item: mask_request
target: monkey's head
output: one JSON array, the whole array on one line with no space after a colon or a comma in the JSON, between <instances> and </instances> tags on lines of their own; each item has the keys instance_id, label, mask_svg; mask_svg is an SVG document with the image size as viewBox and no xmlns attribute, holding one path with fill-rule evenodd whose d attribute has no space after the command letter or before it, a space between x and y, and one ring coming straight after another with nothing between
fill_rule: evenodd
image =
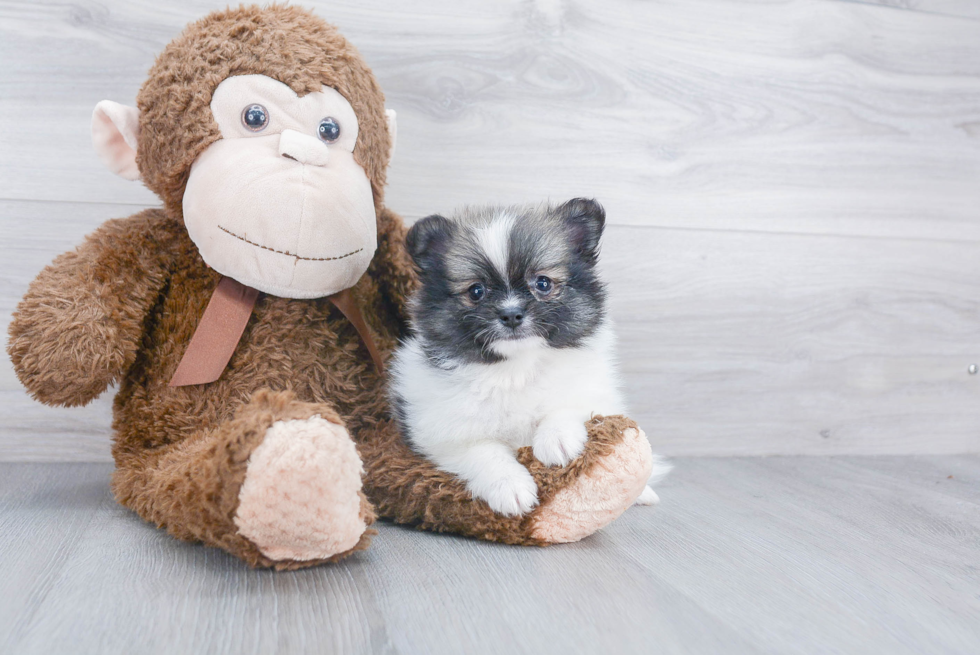
<instances>
[{"instance_id":1,"label":"monkey's head","mask_svg":"<svg viewBox=\"0 0 980 655\"><path fill-rule=\"evenodd\" d=\"M267 293L292 298L318 298L353 286L366 270L378 245L376 216L382 205L385 172L394 144L394 112L385 113L383 93L360 54L332 26L303 9L281 6L262 8L251 6L214 13L191 25L159 55L137 97L138 109L103 100L93 114L93 143L108 168L127 179L140 179L163 200L166 211L183 223L205 262L222 274Z\"/></svg>"}]
</instances>

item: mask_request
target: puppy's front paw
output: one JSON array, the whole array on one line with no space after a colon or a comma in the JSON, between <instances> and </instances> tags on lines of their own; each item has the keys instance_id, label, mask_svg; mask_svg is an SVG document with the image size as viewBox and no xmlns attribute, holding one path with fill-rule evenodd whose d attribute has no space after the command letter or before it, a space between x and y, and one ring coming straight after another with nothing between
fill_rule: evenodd
<instances>
[{"instance_id":1,"label":"puppy's front paw","mask_svg":"<svg viewBox=\"0 0 980 655\"><path fill-rule=\"evenodd\" d=\"M538 505L537 485L529 473L525 469L522 475L513 475L500 478L488 486L484 493L478 494L495 512L507 516L516 516L526 514Z\"/></svg>"},{"instance_id":2,"label":"puppy's front paw","mask_svg":"<svg viewBox=\"0 0 980 655\"><path fill-rule=\"evenodd\" d=\"M577 457L583 452L588 436L584 423L573 419L561 418L545 418L539 426L532 441L534 456L545 465L552 466L564 466Z\"/></svg>"}]
</instances>

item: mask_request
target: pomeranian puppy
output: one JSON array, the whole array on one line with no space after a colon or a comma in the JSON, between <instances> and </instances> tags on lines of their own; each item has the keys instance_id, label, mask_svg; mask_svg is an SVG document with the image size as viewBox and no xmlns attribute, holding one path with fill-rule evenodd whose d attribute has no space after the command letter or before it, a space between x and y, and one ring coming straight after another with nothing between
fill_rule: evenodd
<instances>
[{"instance_id":1,"label":"pomeranian puppy","mask_svg":"<svg viewBox=\"0 0 980 655\"><path fill-rule=\"evenodd\" d=\"M466 208L450 219L435 214L416 222L407 235L406 246L420 271L421 287L409 303L414 334L397 349L390 367L389 393L394 414L409 445L441 469L461 477L474 497L483 499L497 513L513 516L526 513L538 505L537 488L532 476L516 459L516 449L531 445L536 458L548 466L564 466L581 454L587 439L585 423L593 414L609 415L626 413L614 354L614 333L605 309L606 293L595 269L606 215L595 200L574 199L559 206L531 206ZM649 485L636 502L649 505L658 499ZM668 472L670 467L657 459L651 481Z\"/></svg>"}]
</instances>

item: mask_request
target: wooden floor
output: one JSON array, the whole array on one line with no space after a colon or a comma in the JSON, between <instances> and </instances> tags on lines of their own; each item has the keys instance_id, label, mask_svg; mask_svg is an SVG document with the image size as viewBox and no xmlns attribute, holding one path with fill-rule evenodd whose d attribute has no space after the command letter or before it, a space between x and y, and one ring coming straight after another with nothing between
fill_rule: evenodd
<instances>
[{"instance_id":1,"label":"wooden floor","mask_svg":"<svg viewBox=\"0 0 980 655\"><path fill-rule=\"evenodd\" d=\"M883 457L683 458L661 490L663 503L657 508L634 508L605 531L578 544L540 549L507 547L384 525L370 550L337 565L290 573L253 571L220 552L175 541L115 504L108 489L109 464L0 464L0 653L428 653L876 653L980 653L980 456Z\"/></svg>"}]
</instances>

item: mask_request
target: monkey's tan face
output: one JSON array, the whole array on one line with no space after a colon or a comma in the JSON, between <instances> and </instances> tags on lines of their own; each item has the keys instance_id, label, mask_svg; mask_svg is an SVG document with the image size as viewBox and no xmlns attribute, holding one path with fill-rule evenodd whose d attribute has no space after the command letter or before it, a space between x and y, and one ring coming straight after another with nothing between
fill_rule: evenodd
<instances>
[{"instance_id":1,"label":"monkey's tan face","mask_svg":"<svg viewBox=\"0 0 980 655\"><path fill-rule=\"evenodd\" d=\"M260 74L226 78L215 90L210 107L223 137L212 145L193 163L183 199L183 213L187 230L206 263L219 272L262 291L279 296L295 298L322 297L353 286L369 266L377 245L376 218L370 181L352 156L358 133L357 118L349 102L329 86L300 98L286 85Z\"/></svg>"}]
</instances>

